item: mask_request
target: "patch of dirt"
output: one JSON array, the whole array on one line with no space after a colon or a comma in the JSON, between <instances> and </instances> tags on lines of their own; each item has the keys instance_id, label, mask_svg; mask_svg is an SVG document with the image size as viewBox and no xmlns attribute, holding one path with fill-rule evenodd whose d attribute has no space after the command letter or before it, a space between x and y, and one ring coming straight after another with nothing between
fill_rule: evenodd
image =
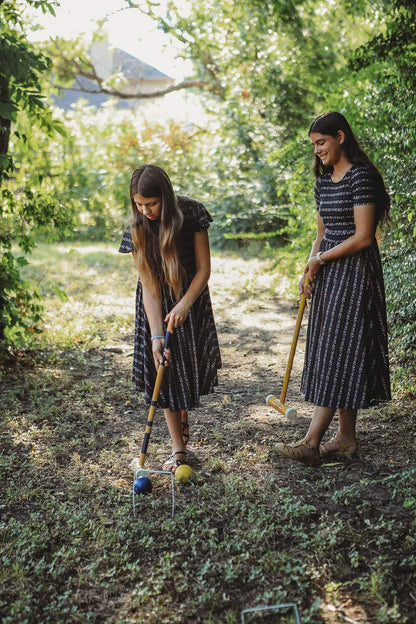
<instances>
[{"instance_id":1,"label":"patch of dirt","mask_svg":"<svg viewBox=\"0 0 416 624\"><path fill-rule=\"evenodd\" d=\"M288 301L269 294L275 278L265 271L265 263L261 261L214 258L210 287L224 367L219 372L219 384L214 394L201 398L201 407L189 414L191 436L188 450L193 466L200 470L208 460L225 463L228 470L264 470L263 462L257 467L256 458L250 456L250 442L264 447L264 452L273 458L270 468L286 485L295 484L306 468L272 455L275 442L291 442L301 438L307 430L314 407L304 402L299 390L303 364L308 310L305 311L292 370L286 403L297 410L297 417L290 420L266 404L266 396L272 394L279 397L291 344L298 307L297 295ZM414 416L416 401L408 398L407 403L393 401L390 405L359 412L358 420L359 454L350 464L334 462L324 469L339 473L340 483L350 484L375 475L386 476L398 469L414 466L415 428ZM128 435L129 449L135 457L139 454L148 410L141 397L137 397L129 381L133 346L133 334L119 336L103 349L87 351L85 355L91 383L105 376L121 376L126 379L124 394L113 407L115 414L113 423L106 421L109 437ZM157 470L164 458L163 452L169 451L169 438L163 418L155 417L148 460ZM336 416L327 434L328 440L338 428ZM282 292L287 293L287 284L282 286Z\"/></svg>"},{"instance_id":2,"label":"patch of dirt","mask_svg":"<svg viewBox=\"0 0 416 624\"><path fill-rule=\"evenodd\" d=\"M307 309L304 316L286 401L298 414L292 421L266 404L266 395L273 394L279 397L293 335L298 303L296 295L291 299L272 295L270 289L278 278L265 271L265 262L214 258L210 287L224 367L219 371L219 385L214 394L202 398L201 407L190 414L189 462L204 480L217 472L241 474L261 482L265 475L273 476L276 484L299 491L299 481L310 480L310 489L299 492L303 500L315 506L318 515L328 513L344 518L350 532L359 531L364 517L373 524L382 512L384 518L411 528L412 514L391 496L382 482L401 470L415 468L416 427L415 422L416 399L394 400L390 405L361 412L358 419L359 454L351 463L331 462L315 469L283 460L273 451L276 442L290 442L301 439L308 427L314 406L306 404L299 392L305 345ZM53 431L51 423L58 428L60 413L65 409L68 445L53 457L57 472L54 477L55 497L64 496L65 482L76 462L90 466L91 472L106 473L109 482L130 496L132 481L131 459L139 456L148 410L141 397L137 396L130 381L134 335L130 333L109 338L106 347L81 351L65 351L25 358L24 353L5 374L15 393L20 416L24 420L25 410L31 413L32 430ZM170 451L169 436L159 409L153 427L146 465L157 470ZM14 452L43 461L49 461L47 443L42 438L15 431L13 437ZM345 613L344 621L367 622L364 606L346 594L344 602L337 605L337 613ZM33 388L39 368L50 380L50 399L43 389L41 395L42 407L36 417ZM364 492L368 506L364 511L356 506ZM325 622L338 622L337 615L332 620L330 604ZM336 418L326 436L331 437L337 429ZM314 490L314 481L320 479L319 498ZM69 388L67 395L61 397L57 389ZM76 438L76 460L70 441ZM287 284L280 284L282 293L287 293ZM333 497L334 489L341 492L338 500ZM380 545L368 544L369 549L381 549ZM374 476L381 481L379 486L374 486ZM16 506L15 517L24 512ZM373 481L371 489L366 488L368 479ZM49 479L51 475L46 470L42 478ZM409 604L415 599L410 591ZM31 383L31 400L27 399Z\"/></svg>"}]
</instances>

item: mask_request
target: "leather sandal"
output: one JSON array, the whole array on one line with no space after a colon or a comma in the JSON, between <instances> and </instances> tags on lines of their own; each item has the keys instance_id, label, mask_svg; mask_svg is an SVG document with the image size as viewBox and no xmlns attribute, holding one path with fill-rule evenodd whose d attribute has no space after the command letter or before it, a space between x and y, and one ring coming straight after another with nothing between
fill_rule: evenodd
<instances>
[{"instance_id":1,"label":"leather sandal","mask_svg":"<svg viewBox=\"0 0 416 624\"><path fill-rule=\"evenodd\" d=\"M356 454L357 450L357 443L347 444L335 438L334 438L323 444L321 444L319 450L321 458L337 457L340 458L350 459Z\"/></svg>"},{"instance_id":2,"label":"leather sandal","mask_svg":"<svg viewBox=\"0 0 416 624\"><path fill-rule=\"evenodd\" d=\"M177 452L172 452L168 459L164 463L162 467L163 470L170 471L174 473L179 466L186 463L186 451L175 451ZM183 459L176 458L179 455L183 456Z\"/></svg>"},{"instance_id":3,"label":"leather sandal","mask_svg":"<svg viewBox=\"0 0 416 624\"><path fill-rule=\"evenodd\" d=\"M185 448L187 444L190 436L189 431L188 412L183 410L182 412L181 410L181 426L182 436Z\"/></svg>"},{"instance_id":4,"label":"leather sandal","mask_svg":"<svg viewBox=\"0 0 416 624\"><path fill-rule=\"evenodd\" d=\"M276 451L284 457L290 459L312 466L318 466L321 462L321 458L319 450L311 447L305 440L303 440L293 445L291 445L280 443L276 445Z\"/></svg>"}]
</instances>

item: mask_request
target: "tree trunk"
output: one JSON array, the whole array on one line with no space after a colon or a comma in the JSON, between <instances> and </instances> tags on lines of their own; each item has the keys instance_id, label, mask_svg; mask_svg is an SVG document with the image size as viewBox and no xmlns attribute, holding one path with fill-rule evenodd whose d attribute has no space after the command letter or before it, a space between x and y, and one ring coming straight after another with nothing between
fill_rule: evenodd
<instances>
[{"instance_id":1,"label":"tree trunk","mask_svg":"<svg viewBox=\"0 0 416 624\"><path fill-rule=\"evenodd\" d=\"M11 123L9 119L5 119L0 116L0 155L8 155L8 149L10 134Z\"/></svg>"}]
</instances>

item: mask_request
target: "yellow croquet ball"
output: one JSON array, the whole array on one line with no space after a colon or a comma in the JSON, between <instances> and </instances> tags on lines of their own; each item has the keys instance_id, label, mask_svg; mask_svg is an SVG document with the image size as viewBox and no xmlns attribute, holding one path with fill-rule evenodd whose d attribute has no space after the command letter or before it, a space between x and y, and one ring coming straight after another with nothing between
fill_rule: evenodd
<instances>
[{"instance_id":1,"label":"yellow croquet ball","mask_svg":"<svg viewBox=\"0 0 416 624\"><path fill-rule=\"evenodd\" d=\"M182 463L175 471L174 475L176 480L180 481L181 483L185 483L194 475L194 471L193 470L189 465L183 464Z\"/></svg>"}]
</instances>

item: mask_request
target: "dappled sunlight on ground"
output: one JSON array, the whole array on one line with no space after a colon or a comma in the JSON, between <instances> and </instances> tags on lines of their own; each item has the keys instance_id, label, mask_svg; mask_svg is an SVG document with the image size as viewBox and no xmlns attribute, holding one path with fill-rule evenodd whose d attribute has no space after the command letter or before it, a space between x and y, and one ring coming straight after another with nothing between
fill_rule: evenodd
<instances>
[{"instance_id":1,"label":"dappled sunlight on ground","mask_svg":"<svg viewBox=\"0 0 416 624\"><path fill-rule=\"evenodd\" d=\"M286 400L298 413L291 421L265 403L267 394L280 394L297 312L297 292L281 298L271 286L278 276L269 277L267 261L213 256L210 286L223 360L216 392L201 399L201 407L189 413L191 435L186 459L196 472L195 481L186 486L175 484L176 517L172 520L170 482L155 477L153 495L140 499L137 519L132 515L132 460L140 454L149 409L131 383L136 273L131 258L104 252L105 246L80 246L86 253L56 254L54 247L42 249L32 269L44 274L46 330L40 351L19 353L14 361L1 369L3 419L0 438L5 498L2 507L9 528L2 534L3 546L12 550L4 560L5 599L17 609L29 607L36 621L45 621L44 609L77 609L77 621L119 622L121 608L125 624L141 621L143 610L153 605L148 624L167 621L183 624L237 622L242 608L283 597L298 604L301 616L316 624L401 622L401 613L414 614L414 597L411 590L414 544L415 408L412 398L363 412L358 419L359 457L348 463L334 461L315 468L285 461L275 452L275 443L299 440L308 428L312 411L299 392L305 342L306 310ZM145 466L158 471L170 452L169 436L161 410L157 409ZM68 285L67 298L54 294L53 284L63 287L64 279ZM336 418L328 434L337 431ZM103 591L108 593L109 601L102 602ZM96 603L84 596L98 596ZM16 555L20 567L12 566Z\"/></svg>"}]
</instances>

